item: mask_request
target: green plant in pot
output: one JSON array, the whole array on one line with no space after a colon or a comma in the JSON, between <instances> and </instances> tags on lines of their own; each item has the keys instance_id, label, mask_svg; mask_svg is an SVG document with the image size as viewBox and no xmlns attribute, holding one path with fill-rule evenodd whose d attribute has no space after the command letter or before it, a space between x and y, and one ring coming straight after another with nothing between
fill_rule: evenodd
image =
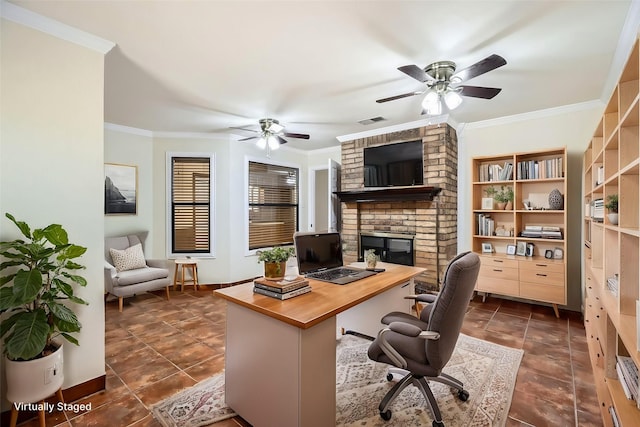
<instances>
[{"instance_id":1,"label":"green plant in pot","mask_svg":"<svg viewBox=\"0 0 640 427\"><path fill-rule=\"evenodd\" d=\"M618 225L618 210L619 206L618 205L619 201L618 198L618 194L612 194L607 196L607 201L605 205L609 212L608 215L609 222L614 225Z\"/></svg>"},{"instance_id":2,"label":"green plant in pot","mask_svg":"<svg viewBox=\"0 0 640 427\"><path fill-rule=\"evenodd\" d=\"M3 274L0 278L0 312L3 316L0 326L0 336L3 340L3 352L7 359L6 367L7 379L7 398L13 402L34 402L44 399L60 388L63 380L61 337L78 346L78 341L70 334L81 331L81 324L76 315L63 301L86 305L86 301L74 295L74 285L87 286L86 280L75 273L85 267L74 261L86 252L87 248L69 243L67 233L60 224L51 224L44 228L31 230L30 226L7 213L6 217L14 223L25 238L0 242L0 255L4 258L0 268ZM23 384L13 387L11 382L26 365L26 371L36 371L32 362L56 355L59 361L45 362L47 369L54 365L54 369L45 373L38 372L33 391L27 390L29 381L23 378L17 379ZM50 380L43 389L43 375ZM56 386L51 392L44 389Z\"/></svg>"},{"instance_id":3,"label":"green plant in pot","mask_svg":"<svg viewBox=\"0 0 640 427\"><path fill-rule=\"evenodd\" d=\"M294 249L290 247L281 247L277 246L270 249L260 250L256 252L258 256L258 262L264 262L264 274L266 278L276 280L284 278L286 267L286 263L289 258L294 255Z\"/></svg>"},{"instance_id":4,"label":"green plant in pot","mask_svg":"<svg viewBox=\"0 0 640 427\"><path fill-rule=\"evenodd\" d=\"M490 197L491 197L496 201L498 209L512 209L514 197L513 187L509 186L501 186L499 190L492 186L489 186L484 192Z\"/></svg>"}]
</instances>

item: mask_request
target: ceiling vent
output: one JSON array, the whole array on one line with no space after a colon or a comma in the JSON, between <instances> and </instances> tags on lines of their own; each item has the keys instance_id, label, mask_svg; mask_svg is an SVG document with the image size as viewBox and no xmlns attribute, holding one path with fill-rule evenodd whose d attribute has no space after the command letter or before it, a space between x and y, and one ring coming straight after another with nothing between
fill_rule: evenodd
<instances>
[{"instance_id":1,"label":"ceiling vent","mask_svg":"<svg viewBox=\"0 0 640 427\"><path fill-rule=\"evenodd\" d=\"M364 119L357 122L363 125L368 125L387 120L383 117L379 116L371 118L368 119Z\"/></svg>"}]
</instances>

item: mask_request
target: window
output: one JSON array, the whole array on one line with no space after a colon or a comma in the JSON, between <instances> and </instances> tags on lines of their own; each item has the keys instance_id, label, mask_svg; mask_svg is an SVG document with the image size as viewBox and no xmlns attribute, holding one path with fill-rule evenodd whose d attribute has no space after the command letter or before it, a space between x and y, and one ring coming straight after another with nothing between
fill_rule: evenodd
<instances>
[{"instance_id":1,"label":"window","mask_svg":"<svg viewBox=\"0 0 640 427\"><path fill-rule=\"evenodd\" d=\"M212 169L213 157L209 155L192 155L184 156L170 155L170 162L170 245L172 254L200 254L213 255L211 234L212 204Z\"/></svg>"},{"instance_id":2,"label":"window","mask_svg":"<svg viewBox=\"0 0 640 427\"><path fill-rule=\"evenodd\" d=\"M299 170L295 168L250 161L248 175L249 241L249 249L252 250L266 247L293 244L293 235L298 229L298 182Z\"/></svg>"}]
</instances>

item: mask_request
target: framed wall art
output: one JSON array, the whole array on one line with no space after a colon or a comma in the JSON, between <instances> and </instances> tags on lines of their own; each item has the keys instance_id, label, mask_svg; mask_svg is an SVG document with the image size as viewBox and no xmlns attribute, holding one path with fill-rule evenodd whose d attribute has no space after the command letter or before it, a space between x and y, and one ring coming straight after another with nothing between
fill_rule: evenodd
<instances>
[{"instance_id":1,"label":"framed wall art","mask_svg":"<svg viewBox=\"0 0 640 427\"><path fill-rule=\"evenodd\" d=\"M137 214L137 166L125 165L121 164L105 163L104 169L105 177L105 188L104 205L105 215L120 214Z\"/></svg>"}]
</instances>

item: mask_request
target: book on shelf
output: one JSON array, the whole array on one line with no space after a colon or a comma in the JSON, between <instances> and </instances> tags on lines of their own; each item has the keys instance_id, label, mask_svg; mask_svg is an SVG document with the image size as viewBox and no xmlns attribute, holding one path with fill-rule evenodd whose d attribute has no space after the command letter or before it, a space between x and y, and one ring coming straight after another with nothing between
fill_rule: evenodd
<instances>
[{"instance_id":1,"label":"book on shelf","mask_svg":"<svg viewBox=\"0 0 640 427\"><path fill-rule=\"evenodd\" d=\"M309 285L309 283L307 279L301 276L293 280L288 280L274 281L262 278L254 280L254 286L260 288L270 291L274 292L283 293L291 292Z\"/></svg>"},{"instance_id":2,"label":"book on shelf","mask_svg":"<svg viewBox=\"0 0 640 427\"><path fill-rule=\"evenodd\" d=\"M520 232L520 237L536 238L555 239L562 239L563 235L560 227L556 226L527 225L525 225L525 229Z\"/></svg>"},{"instance_id":3,"label":"book on shelf","mask_svg":"<svg viewBox=\"0 0 640 427\"><path fill-rule=\"evenodd\" d=\"M627 398L635 400L638 405L638 369L633 361L631 357L618 355L617 357L616 370L618 374L620 382Z\"/></svg>"},{"instance_id":4,"label":"book on shelf","mask_svg":"<svg viewBox=\"0 0 640 427\"><path fill-rule=\"evenodd\" d=\"M495 231L495 222L490 215L484 214L478 214L476 217L476 234L483 236L493 236Z\"/></svg>"},{"instance_id":5,"label":"book on shelf","mask_svg":"<svg viewBox=\"0 0 640 427\"><path fill-rule=\"evenodd\" d=\"M256 293L278 299L282 300L286 300L297 296L305 294L311 291L312 289L307 283L307 285L292 291L283 293L271 291L257 286L254 283L254 289L252 290Z\"/></svg>"},{"instance_id":6,"label":"book on shelf","mask_svg":"<svg viewBox=\"0 0 640 427\"><path fill-rule=\"evenodd\" d=\"M495 164L488 164L488 163L479 165L479 182L504 181L511 180L513 175L513 164L507 161L503 165Z\"/></svg>"},{"instance_id":7,"label":"book on shelf","mask_svg":"<svg viewBox=\"0 0 640 427\"><path fill-rule=\"evenodd\" d=\"M516 164L516 177L518 180L537 179L542 179L561 178L564 176L563 163L563 158L561 157L551 159L531 160L521 161Z\"/></svg>"}]
</instances>

